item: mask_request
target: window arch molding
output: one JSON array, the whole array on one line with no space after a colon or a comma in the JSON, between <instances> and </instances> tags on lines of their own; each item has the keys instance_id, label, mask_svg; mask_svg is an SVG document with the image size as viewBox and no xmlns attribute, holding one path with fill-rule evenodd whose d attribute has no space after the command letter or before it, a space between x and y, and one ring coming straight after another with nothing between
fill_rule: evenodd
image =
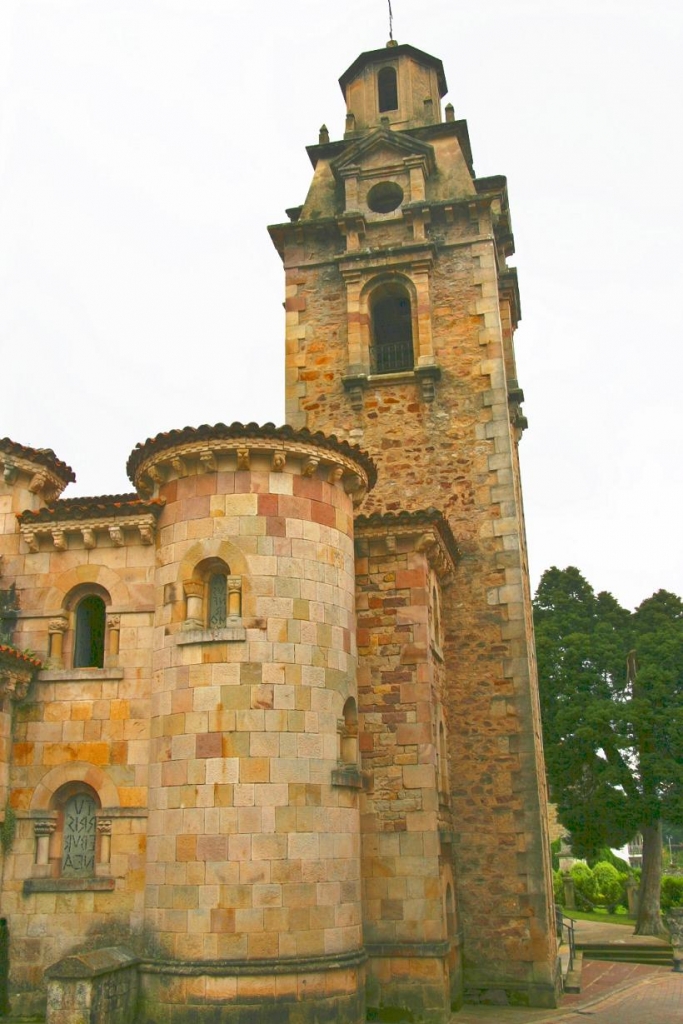
<instances>
[{"instance_id":1,"label":"window arch molding","mask_svg":"<svg viewBox=\"0 0 683 1024\"><path fill-rule=\"evenodd\" d=\"M71 762L56 767L47 773L35 788L30 807L32 815L43 811L47 812L52 808L55 793L62 787L76 783L85 783L98 794L101 805L106 808L120 808L118 788L101 768L86 762Z\"/></svg>"},{"instance_id":2,"label":"window arch molding","mask_svg":"<svg viewBox=\"0 0 683 1024\"><path fill-rule=\"evenodd\" d=\"M418 294L414 283L408 275L399 273L379 274L367 281L360 294L361 351L366 373L382 375L391 372L412 372L417 362L420 349L419 323L417 313ZM404 347L405 357L399 370L392 370L392 342L387 333L391 331L391 305L403 321L404 333L393 351L394 356ZM402 301L408 303L407 311L399 313L397 304ZM382 348L385 353L377 357Z\"/></svg>"},{"instance_id":3,"label":"window arch molding","mask_svg":"<svg viewBox=\"0 0 683 1024\"><path fill-rule=\"evenodd\" d=\"M109 596L110 603L118 609L130 607L132 602L128 588L117 573L105 566L85 565L68 571L58 577L46 595L45 608L50 615L52 609L59 609L63 612L70 610L69 603L73 595L79 592L85 592L85 588L90 587Z\"/></svg>"},{"instance_id":4,"label":"window arch molding","mask_svg":"<svg viewBox=\"0 0 683 1024\"><path fill-rule=\"evenodd\" d=\"M194 628L211 630L225 628L227 620L241 618L241 577L232 575L230 565L223 559L215 555L203 559L195 565L191 578L184 583L186 603L186 621Z\"/></svg>"},{"instance_id":5,"label":"window arch molding","mask_svg":"<svg viewBox=\"0 0 683 1024\"><path fill-rule=\"evenodd\" d=\"M98 582L84 582L76 585L65 595L62 606L62 625L58 620L50 625L50 658L56 664L63 662L77 668L104 669L105 657L112 652L111 637L107 636L108 617L112 602L110 592ZM116 640L113 646L118 654L118 628Z\"/></svg>"},{"instance_id":6,"label":"window arch molding","mask_svg":"<svg viewBox=\"0 0 683 1024\"><path fill-rule=\"evenodd\" d=\"M57 766L45 775L34 791L28 815L33 825L33 867L30 878L24 880L24 893L39 891L113 890L115 883L109 872L113 818L121 811L118 789L102 769L84 761Z\"/></svg>"},{"instance_id":7,"label":"window arch molding","mask_svg":"<svg viewBox=\"0 0 683 1024\"><path fill-rule=\"evenodd\" d=\"M198 543L192 546L180 564L173 617L181 631L176 642L183 644L202 642L243 640L247 637L242 621L244 613L244 586L246 565L244 555L229 542L214 540L203 544Z\"/></svg>"}]
</instances>

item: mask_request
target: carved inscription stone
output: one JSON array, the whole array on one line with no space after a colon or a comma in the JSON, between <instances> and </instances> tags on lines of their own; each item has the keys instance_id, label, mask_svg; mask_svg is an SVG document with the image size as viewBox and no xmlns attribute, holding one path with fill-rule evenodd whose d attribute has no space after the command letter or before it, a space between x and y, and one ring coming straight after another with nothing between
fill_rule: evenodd
<instances>
[{"instance_id":1,"label":"carved inscription stone","mask_svg":"<svg viewBox=\"0 0 683 1024\"><path fill-rule=\"evenodd\" d=\"M96 805L92 798L83 793L69 798L64 813L64 822L62 864L62 875L66 877L86 877L95 873L96 825Z\"/></svg>"}]
</instances>

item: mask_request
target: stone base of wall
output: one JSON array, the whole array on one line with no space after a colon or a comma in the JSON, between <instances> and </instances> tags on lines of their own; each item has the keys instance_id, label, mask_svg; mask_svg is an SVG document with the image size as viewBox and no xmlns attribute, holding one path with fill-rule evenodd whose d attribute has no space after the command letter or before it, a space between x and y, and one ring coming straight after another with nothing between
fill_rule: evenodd
<instances>
[{"instance_id":1,"label":"stone base of wall","mask_svg":"<svg viewBox=\"0 0 683 1024\"><path fill-rule=\"evenodd\" d=\"M142 1009L139 1015L139 1024L255 1024L311 1024L365 1024L365 952L351 954L270 962L217 962L205 963L147 961L140 966L141 998Z\"/></svg>"},{"instance_id":2,"label":"stone base of wall","mask_svg":"<svg viewBox=\"0 0 683 1024\"><path fill-rule=\"evenodd\" d=\"M425 1024L446 1024L451 1018L451 1011L462 1003L461 965L458 948L446 942L435 943L382 945L368 946L367 985L367 1012L369 1021L415 1020Z\"/></svg>"},{"instance_id":3,"label":"stone base of wall","mask_svg":"<svg viewBox=\"0 0 683 1024\"><path fill-rule=\"evenodd\" d=\"M487 981L479 975L474 979L466 969L464 980L464 1002L468 1004L507 1006L521 1006L545 1008L554 1008L559 1005L562 992L561 967L559 960L553 977L546 982L532 980L527 982L503 980L500 976Z\"/></svg>"}]
</instances>

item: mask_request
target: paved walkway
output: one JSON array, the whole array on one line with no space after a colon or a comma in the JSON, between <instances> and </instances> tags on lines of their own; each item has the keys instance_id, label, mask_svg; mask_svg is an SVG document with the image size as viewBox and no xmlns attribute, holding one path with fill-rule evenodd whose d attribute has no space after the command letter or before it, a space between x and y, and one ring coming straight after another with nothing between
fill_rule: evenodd
<instances>
[{"instance_id":1,"label":"paved walkway","mask_svg":"<svg viewBox=\"0 0 683 1024\"><path fill-rule=\"evenodd\" d=\"M550 1024L576 1024L587 1021L597 1024L683 1024L683 974L674 973L670 967L613 962L583 960L582 993L564 996L560 1008L552 1010L483 1006L467 1006L452 1017L452 1024ZM579 941L609 943L622 946L630 941L658 946L662 941L655 938L634 936L630 928L619 925L603 925L590 922L576 922Z\"/></svg>"}]
</instances>

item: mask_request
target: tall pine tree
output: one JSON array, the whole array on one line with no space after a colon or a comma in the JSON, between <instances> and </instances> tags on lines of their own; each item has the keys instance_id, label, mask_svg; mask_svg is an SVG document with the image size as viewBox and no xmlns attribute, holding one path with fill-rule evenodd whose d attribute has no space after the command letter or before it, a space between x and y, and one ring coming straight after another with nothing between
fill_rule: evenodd
<instances>
[{"instance_id":1,"label":"tall pine tree","mask_svg":"<svg viewBox=\"0 0 683 1024\"><path fill-rule=\"evenodd\" d=\"M548 779L561 821L571 834L573 848L578 855L593 856L603 846L620 846L640 832L643 837L643 863L636 934L663 934L659 908L661 878L662 820L683 824L683 603L677 596L660 590L630 614L607 592L596 594L576 568L551 568L544 573L533 601L545 750Z\"/></svg>"}]
</instances>

